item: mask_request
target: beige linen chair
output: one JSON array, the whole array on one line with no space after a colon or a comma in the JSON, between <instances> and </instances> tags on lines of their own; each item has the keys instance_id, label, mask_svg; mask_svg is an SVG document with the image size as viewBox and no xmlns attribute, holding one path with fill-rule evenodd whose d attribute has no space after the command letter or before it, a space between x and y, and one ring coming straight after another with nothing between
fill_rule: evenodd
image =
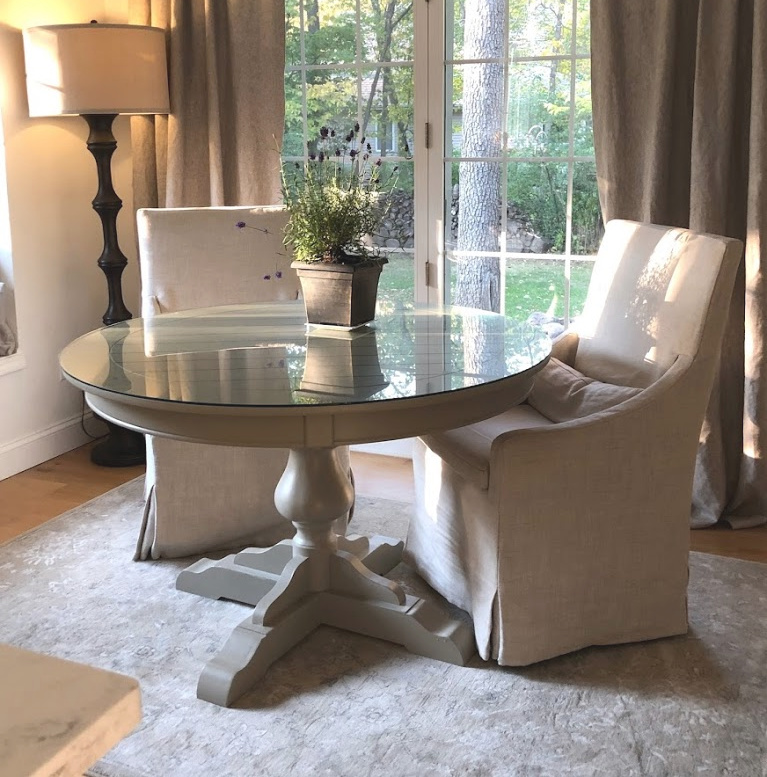
<instances>
[{"instance_id":1,"label":"beige linen chair","mask_svg":"<svg viewBox=\"0 0 767 777\"><path fill-rule=\"evenodd\" d=\"M294 270L290 269L291 254L281 241L287 215L281 207L203 207L197 208L141 209L137 212L138 240L142 290L142 317L149 318L157 314L215 305L298 299L300 286ZM287 462L288 450L228 447L190 443L147 435L147 464L144 515L135 557L139 559L182 556L250 545L267 546L293 535L293 526L277 512L273 499L274 490ZM348 448L339 449L344 465L348 467ZM336 530L343 532L346 522L340 520ZM236 224L242 220L249 228L237 229Z\"/></svg>"},{"instance_id":2,"label":"beige linen chair","mask_svg":"<svg viewBox=\"0 0 767 777\"><path fill-rule=\"evenodd\" d=\"M582 318L555 343L554 358L539 374L527 402L489 421L423 438L415 446L416 513L408 532L405 557L437 591L472 615L479 655L506 665L525 665L587 646L645 640L685 632L691 495L696 452L742 248L740 241L684 230L617 220L608 224L593 273Z\"/></svg>"}]
</instances>

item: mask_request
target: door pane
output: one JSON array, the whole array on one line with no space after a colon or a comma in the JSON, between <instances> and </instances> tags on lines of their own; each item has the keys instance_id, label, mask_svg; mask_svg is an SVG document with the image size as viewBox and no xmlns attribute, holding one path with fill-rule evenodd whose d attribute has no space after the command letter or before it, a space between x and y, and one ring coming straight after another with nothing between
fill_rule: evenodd
<instances>
[{"instance_id":1,"label":"door pane","mask_svg":"<svg viewBox=\"0 0 767 777\"><path fill-rule=\"evenodd\" d=\"M350 4L340 5L330 0L312 0L303 4L303 20L305 33L303 42L306 64L334 64L355 62L356 57L357 26L354 6Z\"/></svg>"},{"instance_id":2,"label":"door pane","mask_svg":"<svg viewBox=\"0 0 767 777\"><path fill-rule=\"evenodd\" d=\"M394 62L411 61L414 55L413 46L413 10L411 0L360 0L360 20L361 24L360 35L363 62Z\"/></svg>"},{"instance_id":3,"label":"door pane","mask_svg":"<svg viewBox=\"0 0 767 777\"><path fill-rule=\"evenodd\" d=\"M500 240L503 227L502 210L501 202L495 193L499 190L502 178L502 164L497 162L461 162L448 165L448 171L453 182L451 199L446 215L445 245L454 251L471 252L498 252L501 248Z\"/></svg>"},{"instance_id":4,"label":"door pane","mask_svg":"<svg viewBox=\"0 0 767 777\"><path fill-rule=\"evenodd\" d=\"M591 64L589 59L576 61L574 136L574 156L595 156L594 146L591 91Z\"/></svg>"},{"instance_id":5,"label":"door pane","mask_svg":"<svg viewBox=\"0 0 767 777\"><path fill-rule=\"evenodd\" d=\"M536 259L514 258L507 260L506 271L506 315L516 319L527 320L532 316L535 323L562 323L564 314L565 286L564 259Z\"/></svg>"},{"instance_id":6,"label":"door pane","mask_svg":"<svg viewBox=\"0 0 767 777\"><path fill-rule=\"evenodd\" d=\"M332 127L338 131L345 131L353 125L356 119L358 102L357 89L358 80L356 72L349 70L323 70L306 70L307 88L307 135L310 142L318 137L320 128L324 126Z\"/></svg>"},{"instance_id":7,"label":"door pane","mask_svg":"<svg viewBox=\"0 0 767 777\"><path fill-rule=\"evenodd\" d=\"M305 150L304 145L303 96L302 73L298 71L288 71L285 77L285 121L282 153L283 157L303 156Z\"/></svg>"},{"instance_id":8,"label":"door pane","mask_svg":"<svg viewBox=\"0 0 767 777\"><path fill-rule=\"evenodd\" d=\"M570 320L576 319L582 313L592 272L594 265L593 259L580 259L574 258L571 262L570 316Z\"/></svg>"},{"instance_id":9,"label":"door pane","mask_svg":"<svg viewBox=\"0 0 767 777\"><path fill-rule=\"evenodd\" d=\"M363 130L375 153L386 156L408 157L413 143L413 70L411 66L400 66L396 67L382 67L362 72L363 117L370 117L367 125L363 122Z\"/></svg>"},{"instance_id":10,"label":"door pane","mask_svg":"<svg viewBox=\"0 0 767 777\"><path fill-rule=\"evenodd\" d=\"M453 156L468 157L497 157L501 155L503 138L503 65L496 63L457 65L452 68L452 110L447 120L452 129L452 144Z\"/></svg>"},{"instance_id":11,"label":"door pane","mask_svg":"<svg viewBox=\"0 0 767 777\"><path fill-rule=\"evenodd\" d=\"M577 255L596 255L604 232L604 228L598 194L596 170L594 162L575 162L573 173L572 222L572 254Z\"/></svg>"},{"instance_id":12,"label":"door pane","mask_svg":"<svg viewBox=\"0 0 767 777\"><path fill-rule=\"evenodd\" d=\"M523 157L540 156L568 156L569 150L570 63L555 60L544 62L527 62L515 65L510 69L508 109L508 134L507 147L510 155Z\"/></svg>"},{"instance_id":13,"label":"door pane","mask_svg":"<svg viewBox=\"0 0 767 777\"><path fill-rule=\"evenodd\" d=\"M567 163L520 163L509 164L507 189L509 206L508 230L510 241L513 237L524 242L524 247L508 249L536 253L561 253L565 250L566 227Z\"/></svg>"},{"instance_id":14,"label":"door pane","mask_svg":"<svg viewBox=\"0 0 767 777\"><path fill-rule=\"evenodd\" d=\"M509 49L512 56L519 57L564 54L570 54L572 27L572 0L552 0L552 2L540 2L540 0L509 0Z\"/></svg>"}]
</instances>

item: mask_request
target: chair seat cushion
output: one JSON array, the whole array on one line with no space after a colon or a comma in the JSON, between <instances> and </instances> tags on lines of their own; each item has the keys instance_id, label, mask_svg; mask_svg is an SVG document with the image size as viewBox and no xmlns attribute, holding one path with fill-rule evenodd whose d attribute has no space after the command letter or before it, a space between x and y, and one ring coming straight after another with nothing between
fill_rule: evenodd
<instances>
[{"instance_id":1,"label":"chair seat cushion","mask_svg":"<svg viewBox=\"0 0 767 777\"><path fill-rule=\"evenodd\" d=\"M612 384L589 378L574 368L552 357L547 364L536 376L532 391L526 401L543 416L553 422L560 423L580 418L597 413L623 402L639 393L643 389Z\"/></svg>"},{"instance_id":2,"label":"chair seat cushion","mask_svg":"<svg viewBox=\"0 0 767 777\"><path fill-rule=\"evenodd\" d=\"M474 424L422 437L425 444L466 480L485 490L489 488L490 455L493 442L499 435L509 431L551 425L551 421L546 418L528 404L520 404L501 414Z\"/></svg>"}]
</instances>

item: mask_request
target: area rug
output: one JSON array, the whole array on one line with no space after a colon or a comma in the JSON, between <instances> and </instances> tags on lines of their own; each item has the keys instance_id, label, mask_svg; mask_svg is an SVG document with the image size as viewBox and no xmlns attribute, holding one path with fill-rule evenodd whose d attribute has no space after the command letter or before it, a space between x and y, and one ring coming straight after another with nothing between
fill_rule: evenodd
<instances>
[{"instance_id":1,"label":"area rug","mask_svg":"<svg viewBox=\"0 0 767 777\"><path fill-rule=\"evenodd\" d=\"M139 478L0 547L0 641L128 674L140 680L144 718L139 728L115 747L88 774L104 777L366 777L594 775L698 775L750 777L767 774L767 565L692 553L689 608L690 632L685 636L632 645L589 649L523 669L502 668L475 658L463 668L412 655L395 645L323 626L273 666L260 686L228 710L196 699L198 673L248 611L242 604L210 601L174 590L174 577L189 561L132 562L131 558L141 513L142 482ZM408 521L408 504L359 498L355 530L403 536ZM412 592L433 595L402 564L390 573Z\"/></svg>"}]
</instances>

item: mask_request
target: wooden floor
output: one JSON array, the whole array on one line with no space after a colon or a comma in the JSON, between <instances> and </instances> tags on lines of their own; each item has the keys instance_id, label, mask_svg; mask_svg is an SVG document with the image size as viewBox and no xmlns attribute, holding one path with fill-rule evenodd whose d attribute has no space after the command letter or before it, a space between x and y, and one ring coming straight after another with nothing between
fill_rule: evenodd
<instances>
[{"instance_id":1,"label":"wooden floor","mask_svg":"<svg viewBox=\"0 0 767 777\"><path fill-rule=\"evenodd\" d=\"M109 468L93 465L89 458L89 444L11 477L0 482L0 544L52 518L142 474L144 467ZM410 460L353 452L352 457L357 493L362 496L389 498L413 502L413 480ZM767 563L767 525L756 528L735 531L718 527L690 532L693 550Z\"/></svg>"}]
</instances>

